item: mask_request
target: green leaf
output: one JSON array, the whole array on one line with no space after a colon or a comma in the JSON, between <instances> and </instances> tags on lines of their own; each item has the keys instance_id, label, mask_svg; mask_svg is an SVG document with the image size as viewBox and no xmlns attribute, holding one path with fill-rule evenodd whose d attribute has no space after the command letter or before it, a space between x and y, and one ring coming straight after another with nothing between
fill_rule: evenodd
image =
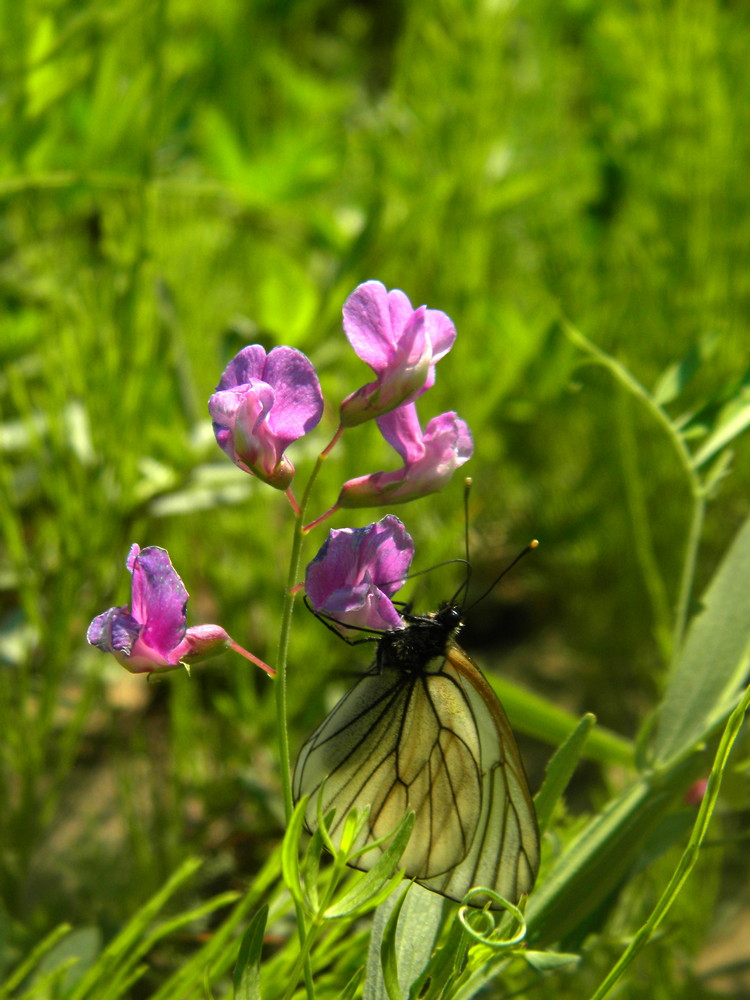
<instances>
[{"instance_id":1,"label":"green leaf","mask_svg":"<svg viewBox=\"0 0 750 1000\"><path fill-rule=\"evenodd\" d=\"M544 781L534 800L540 834L547 828L555 805L564 792L580 759L585 742L596 721L594 714L588 713L581 718L577 726L548 762Z\"/></svg>"},{"instance_id":2,"label":"green leaf","mask_svg":"<svg viewBox=\"0 0 750 1000\"><path fill-rule=\"evenodd\" d=\"M353 1000L358 988L364 974L364 967L360 967L354 974L345 987L340 996L340 1000Z\"/></svg>"},{"instance_id":3,"label":"green leaf","mask_svg":"<svg viewBox=\"0 0 750 1000\"><path fill-rule=\"evenodd\" d=\"M282 870L285 885L296 902L303 906L307 905L302 890L299 866L300 839L303 831L305 814L309 796L303 796L298 803L290 820L284 839L282 847Z\"/></svg>"},{"instance_id":4,"label":"green leaf","mask_svg":"<svg viewBox=\"0 0 750 1000\"><path fill-rule=\"evenodd\" d=\"M233 976L234 994L235 1000L260 1000L260 964L263 940L268 914L268 905L263 905L253 917L243 935Z\"/></svg>"},{"instance_id":5,"label":"green leaf","mask_svg":"<svg viewBox=\"0 0 750 1000\"><path fill-rule=\"evenodd\" d=\"M383 980L389 1000L403 1000L399 982L399 974L396 942L399 917L411 885L407 885L392 911L383 934L380 951Z\"/></svg>"},{"instance_id":6,"label":"green leaf","mask_svg":"<svg viewBox=\"0 0 750 1000\"><path fill-rule=\"evenodd\" d=\"M307 896L312 910L317 911L320 901L318 890L318 882L321 858L324 847L324 840L321 832L318 828L312 836L305 852L300 871L302 887Z\"/></svg>"},{"instance_id":7,"label":"green leaf","mask_svg":"<svg viewBox=\"0 0 750 1000\"><path fill-rule=\"evenodd\" d=\"M346 916L352 917L360 915L382 902L402 880L403 872L397 870L399 860L409 840L414 823L414 813L408 813L403 819L396 831L391 842L382 855L369 871L339 900L325 911L325 919L336 919Z\"/></svg>"},{"instance_id":8,"label":"green leaf","mask_svg":"<svg viewBox=\"0 0 750 1000\"><path fill-rule=\"evenodd\" d=\"M77 963L68 970L60 989L63 993L71 989L95 963L100 953L102 944L102 935L98 927L84 927L76 930L61 940L42 960L34 977L35 981L73 958Z\"/></svg>"},{"instance_id":9,"label":"green leaf","mask_svg":"<svg viewBox=\"0 0 750 1000\"><path fill-rule=\"evenodd\" d=\"M528 942L537 944L554 943L583 928L596 910L610 900L635 861L651 833L678 796L683 793L696 773L697 763L691 758L675 767L669 775L652 775L637 780L613 799L603 811L592 819L565 853L558 858L544 881L530 897L526 913Z\"/></svg>"},{"instance_id":10,"label":"green leaf","mask_svg":"<svg viewBox=\"0 0 750 1000\"><path fill-rule=\"evenodd\" d=\"M551 971L564 966L578 963L582 957L578 954L572 953L527 950L522 953L525 959L536 971L543 972Z\"/></svg>"},{"instance_id":11,"label":"green leaf","mask_svg":"<svg viewBox=\"0 0 750 1000\"><path fill-rule=\"evenodd\" d=\"M53 952L60 942L66 938L71 932L71 926L67 924L62 924L49 933L31 952L17 968L6 978L5 982L0 984L0 998L5 998L21 984L39 964L45 956Z\"/></svg>"},{"instance_id":12,"label":"green leaf","mask_svg":"<svg viewBox=\"0 0 750 1000\"><path fill-rule=\"evenodd\" d=\"M750 426L750 401L739 399L723 411L717 427L694 456L693 461L694 466L698 468L703 465Z\"/></svg>"},{"instance_id":13,"label":"green leaf","mask_svg":"<svg viewBox=\"0 0 750 1000\"><path fill-rule=\"evenodd\" d=\"M194 875L202 863L199 859L191 858L186 860L164 885L131 919L105 949L96 964L87 971L66 1000L84 1000L82 998L101 997L104 985L108 986L116 976L130 973L126 971L132 963L132 956L136 951L138 943L155 917L172 895Z\"/></svg>"},{"instance_id":14,"label":"green leaf","mask_svg":"<svg viewBox=\"0 0 750 1000\"><path fill-rule=\"evenodd\" d=\"M666 767L673 760L685 754L709 734L731 710L747 670L750 653L750 517L740 530L702 598L702 607L690 626L685 643L672 668L660 710L653 750L656 765Z\"/></svg>"},{"instance_id":15,"label":"green leaf","mask_svg":"<svg viewBox=\"0 0 750 1000\"><path fill-rule=\"evenodd\" d=\"M579 723L579 719L573 714L552 704L544 698L531 692L508 680L488 673L487 678L502 704L515 730L534 737L549 745L558 746L564 742ZM632 768L634 761L634 748L630 741L600 726L595 726L591 731L584 748L583 757L603 764L622 765Z\"/></svg>"},{"instance_id":16,"label":"green leaf","mask_svg":"<svg viewBox=\"0 0 750 1000\"><path fill-rule=\"evenodd\" d=\"M713 338L710 342L706 339L697 344L693 345L684 358L679 362L669 366L659 379L651 394L655 402L662 407L677 398L699 369L703 360L708 354L713 352L717 338Z\"/></svg>"},{"instance_id":17,"label":"green leaf","mask_svg":"<svg viewBox=\"0 0 750 1000\"><path fill-rule=\"evenodd\" d=\"M409 995L425 1000L438 1000L442 996L447 983L455 976L462 972L466 957L468 941L468 935L456 912L447 935L440 947L432 951L430 958L421 975L414 983ZM446 990L446 996L453 995ZM430 982L425 989L424 983Z\"/></svg>"},{"instance_id":18,"label":"green leaf","mask_svg":"<svg viewBox=\"0 0 750 1000\"><path fill-rule=\"evenodd\" d=\"M396 932L395 941L391 940L387 947L394 950L389 955L388 961L396 964L398 971L398 986L400 993L411 993L423 980L424 970L431 961L446 902L439 896L413 883L404 899L397 900L401 913ZM392 915L397 903L396 897L392 895L377 911L374 918L369 948L364 989L364 1000L385 1000L390 996L384 980L383 955L384 940L392 925Z\"/></svg>"}]
</instances>

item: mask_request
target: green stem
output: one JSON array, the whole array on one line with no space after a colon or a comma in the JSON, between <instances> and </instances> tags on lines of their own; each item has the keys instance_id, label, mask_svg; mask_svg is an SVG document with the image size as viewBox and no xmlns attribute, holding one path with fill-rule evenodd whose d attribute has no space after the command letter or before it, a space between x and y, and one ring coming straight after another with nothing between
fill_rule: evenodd
<instances>
[{"instance_id":1,"label":"green stem","mask_svg":"<svg viewBox=\"0 0 750 1000\"><path fill-rule=\"evenodd\" d=\"M730 753L742 726L746 712L750 706L750 688L748 686L741 701L731 715L725 727L715 758L704 796L689 842L669 883L646 923L642 926L618 961L593 995L590 1000L602 1000L610 990L636 956L649 940L671 908L696 862L708 829L718 796L723 773Z\"/></svg>"},{"instance_id":2,"label":"green stem","mask_svg":"<svg viewBox=\"0 0 750 1000\"><path fill-rule=\"evenodd\" d=\"M671 442L685 474L690 483L691 492L701 492L701 484L694 470L692 458L684 440L664 409L658 405L642 385L615 359L599 348L570 324L563 320L562 328L567 338L597 363L608 369L615 379L642 403L664 430Z\"/></svg>"},{"instance_id":3,"label":"green stem","mask_svg":"<svg viewBox=\"0 0 750 1000\"><path fill-rule=\"evenodd\" d=\"M671 443L686 478L693 503L693 508L680 581L673 636L673 656L681 646L688 616L698 549L706 504L706 488L695 470L695 463L683 437L666 412L618 361L601 350L570 324L563 320L562 329L568 339L593 360L607 369L622 386L642 403L658 424L662 427Z\"/></svg>"},{"instance_id":4,"label":"green stem","mask_svg":"<svg viewBox=\"0 0 750 1000\"><path fill-rule=\"evenodd\" d=\"M287 722L287 664L290 630L295 597L294 590L299 579L305 510L315 481L323 464L324 456L320 455L309 479L295 516L295 523L287 581L284 597L277 661L276 693L277 722L279 733L279 739L281 778L287 824L292 817L293 805L288 731Z\"/></svg>"},{"instance_id":5,"label":"green stem","mask_svg":"<svg viewBox=\"0 0 750 1000\"><path fill-rule=\"evenodd\" d=\"M655 552L638 458L638 445L633 423L629 397L619 391L616 395L616 414L622 466L624 493L630 514L635 553L650 598L654 620L656 638L663 657L668 662L672 653L670 631L672 621L666 589Z\"/></svg>"},{"instance_id":6,"label":"green stem","mask_svg":"<svg viewBox=\"0 0 750 1000\"><path fill-rule=\"evenodd\" d=\"M286 820L290 820L293 810L289 741L287 722L287 664L290 630L295 597L293 589L298 579L302 544L302 518L296 516L289 568L283 603L275 686L281 779Z\"/></svg>"},{"instance_id":7,"label":"green stem","mask_svg":"<svg viewBox=\"0 0 750 1000\"><path fill-rule=\"evenodd\" d=\"M277 670L275 684L280 770L286 821L290 821L293 811L293 801L288 728L287 723L287 666L289 641L295 594L294 589L299 577L303 536L304 514L314 483L325 459L325 454L318 458L306 487L300 504L295 513L295 522L286 588L284 594L277 660ZM295 906L301 950L298 962L300 967L304 966L304 976L306 989L309 1000L314 1000L315 994L309 952L312 942L307 932L304 911L300 903L295 901ZM298 980L298 973L292 978L295 985Z\"/></svg>"}]
</instances>

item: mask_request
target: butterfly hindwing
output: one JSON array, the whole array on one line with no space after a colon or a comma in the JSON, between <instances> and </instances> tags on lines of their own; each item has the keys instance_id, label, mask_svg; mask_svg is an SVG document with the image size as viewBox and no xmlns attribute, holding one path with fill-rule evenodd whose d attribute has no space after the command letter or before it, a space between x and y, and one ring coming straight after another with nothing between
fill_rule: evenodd
<instances>
[{"instance_id":1,"label":"butterfly hindwing","mask_svg":"<svg viewBox=\"0 0 750 1000\"><path fill-rule=\"evenodd\" d=\"M438 877L421 882L427 887L459 901L472 886L483 886L514 902L533 887L539 864L539 840L536 816L514 735L500 702L475 664L457 644L450 642L443 669L446 674L456 676L462 685L468 708L476 724L481 748L482 808L471 847L466 857L450 871ZM484 900L479 896L474 902L481 905Z\"/></svg>"},{"instance_id":2,"label":"butterfly hindwing","mask_svg":"<svg viewBox=\"0 0 750 1000\"><path fill-rule=\"evenodd\" d=\"M319 792L323 814L335 807L331 836L338 844L349 809L370 806L369 820L357 847L379 838L395 829L408 809L415 813L415 824L401 863L407 875L432 890L459 901L470 887L482 884L514 902L533 885L539 861L538 833L534 810L513 733L501 705L474 662L450 639L443 654L413 670L400 669L389 660L364 677L344 696L303 747L294 772L294 796L311 795L305 819L310 830L316 828ZM369 869L381 854L377 849L359 858L357 865Z\"/></svg>"}]
</instances>

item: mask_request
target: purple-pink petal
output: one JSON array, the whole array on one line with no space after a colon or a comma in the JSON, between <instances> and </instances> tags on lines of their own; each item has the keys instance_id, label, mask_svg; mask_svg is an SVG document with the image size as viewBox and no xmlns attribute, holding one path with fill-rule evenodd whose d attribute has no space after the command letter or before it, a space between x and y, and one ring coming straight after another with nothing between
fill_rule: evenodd
<instances>
[{"instance_id":1,"label":"purple-pink petal","mask_svg":"<svg viewBox=\"0 0 750 1000\"><path fill-rule=\"evenodd\" d=\"M293 348L279 346L271 351L266 361L265 380L275 389L275 400L268 419L270 430L280 443L282 451L292 442L312 430L320 421L323 411L323 397L314 367L306 356Z\"/></svg>"},{"instance_id":2,"label":"purple-pink petal","mask_svg":"<svg viewBox=\"0 0 750 1000\"><path fill-rule=\"evenodd\" d=\"M264 371L266 363L266 353L262 345L249 345L244 348L229 362L224 371L217 387L217 392L245 385L254 381L266 381L264 377Z\"/></svg>"},{"instance_id":3,"label":"purple-pink petal","mask_svg":"<svg viewBox=\"0 0 750 1000\"><path fill-rule=\"evenodd\" d=\"M140 635L142 625L134 619L126 606L111 608L93 619L87 631L87 641L103 651L113 653L121 653L126 656L130 655L133 645Z\"/></svg>"},{"instance_id":4,"label":"purple-pink petal","mask_svg":"<svg viewBox=\"0 0 750 1000\"><path fill-rule=\"evenodd\" d=\"M347 481L342 487L337 503L339 507L350 508L363 507L386 503L403 503L440 490L450 479L455 471L469 459L473 452L473 443L468 425L453 412L443 414L429 421L424 433L417 437L413 404L402 408L405 412L399 415L397 410L377 422L385 422L389 441L405 459L404 467L392 472L378 472Z\"/></svg>"},{"instance_id":5,"label":"purple-pink petal","mask_svg":"<svg viewBox=\"0 0 750 1000\"><path fill-rule=\"evenodd\" d=\"M359 286L349 297L344 306L344 326L347 337L358 356L373 368L377 378L349 395L341 404L342 426L353 426L386 413L417 398L435 383L435 363L452 347L456 334L452 322L445 313L422 306L413 309L407 296L400 290L387 291L379 281L368 281Z\"/></svg>"},{"instance_id":6,"label":"purple-pink petal","mask_svg":"<svg viewBox=\"0 0 750 1000\"><path fill-rule=\"evenodd\" d=\"M274 348L267 356L261 345L250 345L239 352L226 368L219 385L209 401L209 411L214 423L214 432L219 445L239 467L278 489L286 489L294 476L294 467L283 454L288 445L315 427L322 416L323 400L316 372L310 361L298 350L285 346Z\"/></svg>"},{"instance_id":7,"label":"purple-pink petal","mask_svg":"<svg viewBox=\"0 0 750 1000\"><path fill-rule=\"evenodd\" d=\"M407 403L378 418L377 423L380 430L387 442L395 449L402 459L405 465L412 465L421 459L425 454L424 436L414 403Z\"/></svg>"},{"instance_id":8,"label":"purple-pink petal","mask_svg":"<svg viewBox=\"0 0 750 1000\"><path fill-rule=\"evenodd\" d=\"M188 593L171 563L168 552L162 548L153 546L134 552L138 547L134 545L126 563L133 574L131 608L133 617L144 626L140 636L141 642L150 649L166 657L180 642L185 634Z\"/></svg>"},{"instance_id":9,"label":"purple-pink petal","mask_svg":"<svg viewBox=\"0 0 750 1000\"><path fill-rule=\"evenodd\" d=\"M325 603L324 614L335 623L355 628L381 631L391 630L403 626L403 621L395 606L385 593L371 582L357 585L353 587L343 587L329 595Z\"/></svg>"},{"instance_id":10,"label":"purple-pink petal","mask_svg":"<svg viewBox=\"0 0 750 1000\"><path fill-rule=\"evenodd\" d=\"M346 301L343 308L344 328L347 337L356 354L379 375L393 362L396 348L402 332L413 315L414 311L408 298L402 290L394 290L389 293L381 282L372 280L359 285ZM424 338L424 326L420 324L419 328L409 331L410 349L413 350L413 340L420 334Z\"/></svg>"},{"instance_id":11,"label":"purple-pink petal","mask_svg":"<svg viewBox=\"0 0 750 1000\"><path fill-rule=\"evenodd\" d=\"M395 628L402 624L400 616L390 598L403 584L413 556L413 542L398 518L388 515L379 522L360 529L333 529L319 552L307 568L305 584L307 595L314 609L341 623L375 629Z\"/></svg>"}]
</instances>

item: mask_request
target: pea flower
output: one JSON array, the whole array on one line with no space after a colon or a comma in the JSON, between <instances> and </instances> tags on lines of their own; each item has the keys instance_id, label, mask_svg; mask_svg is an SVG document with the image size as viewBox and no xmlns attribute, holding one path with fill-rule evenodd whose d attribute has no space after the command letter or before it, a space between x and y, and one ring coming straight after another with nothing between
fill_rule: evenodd
<instances>
[{"instance_id":1,"label":"pea flower","mask_svg":"<svg viewBox=\"0 0 750 1000\"><path fill-rule=\"evenodd\" d=\"M93 619L87 631L87 641L103 651L112 653L123 666L132 673L163 672L201 660L230 647L272 675L273 669L235 643L222 627L213 624L186 628L187 590L172 565L168 552L163 548L150 546L141 550L137 544L132 544L125 565L132 575L131 605L111 608Z\"/></svg>"},{"instance_id":2,"label":"pea flower","mask_svg":"<svg viewBox=\"0 0 750 1000\"><path fill-rule=\"evenodd\" d=\"M372 280L359 285L349 297L343 307L345 333L356 354L371 367L377 376L375 381L364 386L346 398L341 405L341 424L347 428L377 417L419 396L435 383L435 364L451 349L457 332L445 312L421 306L414 311L406 294L400 290L388 291L381 282Z\"/></svg>"},{"instance_id":3,"label":"pea flower","mask_svg":"<svg viewBox=\"0 0 750 1000\"><path fill-rule=\"evenodd\" d=\"M342 488L337 501L337 507L350 508L406 502L437 491L444 487L457 469L471 457L473 452L473 441L467 424L452 411L431 419L423 432L416 411L416 406L412 403L401 407L379 418L377 422L382 434L403 459L403 468L392 472L381 471L347 481Z\"/></svg>"},{"instance_id":4,"label":"pea flower","mask_svg":"<svg viewBox=\"0 0 750 1000\"><path fill-rule=\"evenodd\" d=\"M208 404L217 442L238 467L281 491L287 489L294 475L294 466L284 454L286 448L317 425L323 413L323 400L317 375L311 362L300 351L286 346L276 347L267 355L261 345L251 345L242 349L227 366L217 387Z\"/></svg>"},{"instance_id":5,"label":"pea flower","mask_svg":"<svg viewBox=\"0 0 750 1000\"><path fill-rule=\"evenodd\" d=\"M401 521L393 515L387 515L378 522L363 528L332 529L323 545L306 570L305 586L307 597L314 611L323 615L342 631L347 625L362 629L391 630L405 624L390 598L404 584L414 553L413 542Z\"/></svg>"}]
</instances>

